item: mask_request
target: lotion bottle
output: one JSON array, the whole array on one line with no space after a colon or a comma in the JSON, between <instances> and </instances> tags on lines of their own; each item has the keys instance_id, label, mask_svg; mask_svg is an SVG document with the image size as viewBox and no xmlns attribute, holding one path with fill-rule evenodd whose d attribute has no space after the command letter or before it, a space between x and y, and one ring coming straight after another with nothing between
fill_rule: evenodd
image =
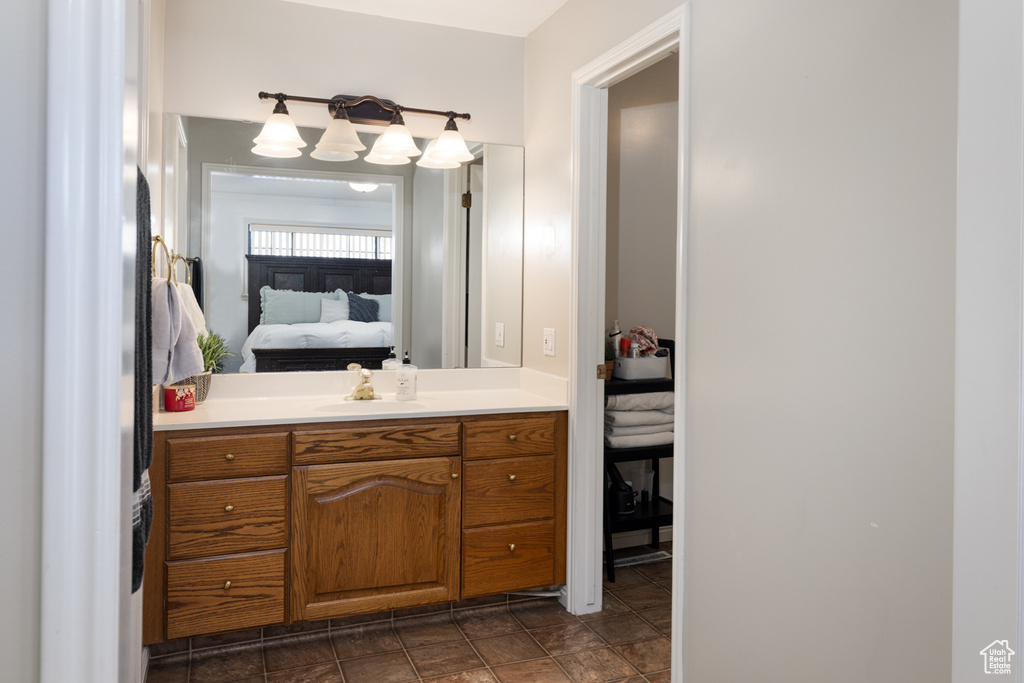
<instances>
[{"instance_id":1,"label":"lotion bottle","mask_svg":"<svg viewBox=\"0 0 1024 683\"><path fill-rule=\"evenodd\" d=\"M415 400L417 397L417 390L416 386L417 376L417 367L411 364L408 351L405 351L404 357L402 363L398 368L396 372L396 400L403 401Z\"/></svg>"},{"instance_id":2,"label":"lotion bottle","mask_svg":"<svg viewBox=\"0 0 1024 683\"><path fill-rule=\"evenodd\" d=\"M401 364L396 357L395 347L391 346L389 357L382 362L382 370L397 370Z\"/></svg>"}]
</instances>

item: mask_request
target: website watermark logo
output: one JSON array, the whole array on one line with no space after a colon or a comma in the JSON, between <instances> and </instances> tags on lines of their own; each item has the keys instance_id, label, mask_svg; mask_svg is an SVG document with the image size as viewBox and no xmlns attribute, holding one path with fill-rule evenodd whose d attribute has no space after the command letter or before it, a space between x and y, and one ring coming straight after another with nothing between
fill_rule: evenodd
<instances>
[{"instance_id":1,"label":"website watermark logo","mask_svg":"<svg viewBox=\"0 0 1024 683\"><path fill-rule=\"evenodd\" d=\"M1012 674L1012 658L1016 653L1008 646L1008 640L996 640L986 647L980 652L984 660L984 674L1002 674L1007 675Z\"/></svg>"}]
</instances>

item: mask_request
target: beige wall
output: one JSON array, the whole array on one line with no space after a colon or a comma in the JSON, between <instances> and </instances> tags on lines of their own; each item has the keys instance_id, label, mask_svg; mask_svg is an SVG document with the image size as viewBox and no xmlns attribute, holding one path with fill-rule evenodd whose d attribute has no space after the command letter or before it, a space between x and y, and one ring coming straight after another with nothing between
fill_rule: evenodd
<instances>
[{"instance_id":1,"label":"beige wall","mask_svg":"<svg viewBox=\"0 0 1024 683\"><path fill-rule=\"evenodd\" d=\"M691 682L764 680L856 682L951 679L952 459L957 8L955 1L823 3L812 1L694 0L692 16L692 197L689 286L686 657ZM607 0L571 0L527 40L525 366L567 376L570 357L564 344L554 360L540 355L541 328L570 325L570 74L680 4L656 2L627 6Z\"/></svg>"},{"instance_id":2,"label":"beige wall","mask_svg":"<svg viewBox=\"0 0 1024 683\"><path fill-rule=\"evenodd\" d=\"M4 278L17 290L2 304L6 334L0 335L0 357L7 359L4 375L12 389L0 414L0 431L5 472L0 481L0 548L0 659L3 663L2 679L13 681L36 681L39 675L39 616L41 556L42 395L43 282L46 103L46 4L27 0L8 13L0 28L0 56L5 67L0 76L5 91L18 93L18 103L4 111L5 128L18 131L9 138L4 164L0 168L0 200L7 218L0 229L7 253L17 257L7 259Z\"/></svg>"},{"instance_id":3,"label":"beige wall","mask_svg":"<svg viewBox=\"0 0 1024 683\"><path fill-rule=\"evenodd\" d=\"M474 120L458 124L466 140L522 145L523 39L318 8L279 0L173 0L166 6L166 37L165 108L167 112L232 119L265 121L274 104L256 97L260 90L315 97L373 94L411 107L469 112ZM324 127L329 119L324 105L289 104L289 112L298 125ZM408 114L405 121L414 135L436 138L444 124L443 118Z\"/></svg>"}]
</instances>

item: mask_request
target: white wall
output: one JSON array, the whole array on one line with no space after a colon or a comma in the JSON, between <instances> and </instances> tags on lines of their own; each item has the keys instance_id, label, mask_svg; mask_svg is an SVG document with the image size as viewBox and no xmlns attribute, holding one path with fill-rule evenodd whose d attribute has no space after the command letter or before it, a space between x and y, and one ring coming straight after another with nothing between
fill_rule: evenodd
<instances>
[{"instance_id":1,"label":"white wall","mask_svg":"<svg viewBox=\"0 0 1024 683\"><path fill-rule=\"evenodd\" d=\"M317 97L372 94L411 107L471 113L473 121L458 123L466 140L522 145L523 39L356 14L272 0L176 0L167 5L165 108L168 112L221 118L265 121L274 103L257 99L260 90ZM324 127L329 118L324 105L289 104L289 111L298 125ZM408 114L405 121L415 136L436 137L445 122L437 117Z\"/></svg>"},{"instance_id":2,"label":"white wall","mask_svg":"<svg viewBox=\"0 0 1024 683\"><path fill-rule=\"evenodd\" d=\"M608 175L606 309L606 326L609 330L617 318L624 333L636 325L650 326L660 337L673 338L675 326L675 252L678 198L678 57L674 54L608 89Z\"/></svg>"},{"instance_id":3,"label":"white wall","mask_svg":"<svg viewBox=\"0 0 1024 683\"><path fill-rule=\"evenodd\" d=\"M823 3L812 1L692 0L692 212L690 216L686 572L686 659L690 681L866 681L949 680L951 656L954 234L956 175L956 2L950 1ZM570 328L570 74L680 4L666 1L624 5L606 0L571 0L527 39L525 366L567 376L570 355L541 356L541 327Z\"/></svg>"},{"instance_id":4,"label":"white wall","mask_svg":"<svg viewBox=\"0 0 1024 683\"><path fill-rule=\"evenodd\" d=\"M960 0L959 169L957 247L956 430L953 680L964 683L991 679L983 673L980 651L995 639L1006 640L1017 654L1012 661L1018 681L1024 657L1020 630L1021 580L1018 563L1022 535L1021 502L1021 408L1022 212L1022 80L1022 13L1020 2L984 2Z\"/></svg>"},{"instance_id":5,"label":"white wall","mask_svg":"<svg viewBox=\"0 0 1024 683\"><path fill-rule=\"evenodd\" d=\"M5 681L38 681L39 667L42 441L42 377L44 218L47 82L46 60L47 40L46 4L33 0L23 0L10 7L0 29L0 57L6 66L0 73L0 83L7 92L18 92L19 104L4 111L4 126L19 133L10 137L4 163L0 169L0 198L6 218L1 229L6 252L17 255L6 263L5 280L15 284L16 294L7 298L3 306L6 334L0 336L0 355L8 360L4 376L16 390L0 413L0 433L3 437L5 475L0 480L0 542L4 550L0 557L0 651Z\"/></svg>"}]
</instances>

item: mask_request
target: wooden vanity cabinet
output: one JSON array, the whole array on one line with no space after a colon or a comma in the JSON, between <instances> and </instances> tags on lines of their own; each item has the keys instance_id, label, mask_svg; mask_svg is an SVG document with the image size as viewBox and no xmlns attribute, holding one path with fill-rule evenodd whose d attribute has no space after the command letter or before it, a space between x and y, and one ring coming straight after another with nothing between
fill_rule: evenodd
<instances>
[{"instance_id":1,"label":"wooden vanity cabinet","mask_svg":"<svg viewBox=\"0 0 1024 683\"><path fill-rule=\"evenodd\" d=\"M551 412L156 432L150 477L154 504L153 528L146 556L143 639L145 643L281 624L455 601L462 598L565 583L567 413Z\"/></svg>"}]
</instances>

